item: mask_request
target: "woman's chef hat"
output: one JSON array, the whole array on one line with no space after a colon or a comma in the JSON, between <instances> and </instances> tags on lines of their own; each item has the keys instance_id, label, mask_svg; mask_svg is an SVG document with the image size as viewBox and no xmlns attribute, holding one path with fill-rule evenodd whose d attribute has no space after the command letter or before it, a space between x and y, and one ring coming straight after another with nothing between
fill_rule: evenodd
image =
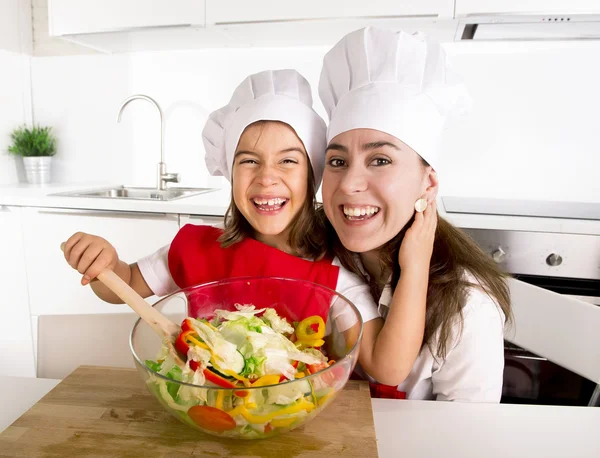
<instances>
[{"instance_id":1,"label":"woman's chef hat","mask_svg":"<svg viewBox=\"0 0 600 458\"><path fill-rule=\"evenodd\" d=\"M287 69L260 72L249 76L237 87L227 105L211 113L202 133L206 153L205 162L211 175L221 175L231 181L232 168L234 156L240 137L247 126L259 120L279 121L287 124L294 129L307 151L314 174L316 189L321 182L326 146L326 123L312 108L312 97L310 85L306 79L295 70Z\"/></svg>"},{"instance_id":2,"label":"woman's chef hat","mask_svg":"<svg viewBox=\"0 0 600 458\"><path fill-rule=\"evenodd\" d=\"M340 133L359 128L369 128L385 132L399 139L412 148L435 169L439 164L441 134L452 120L466 113L471 105L471 100L460 78L447 65L445 52L440 44L420 33L414 35L380 28L369 27L347 34L325 55L319 85L319 94L330 120L327 136L328 142Z\"/></svg>"}]
</instances>

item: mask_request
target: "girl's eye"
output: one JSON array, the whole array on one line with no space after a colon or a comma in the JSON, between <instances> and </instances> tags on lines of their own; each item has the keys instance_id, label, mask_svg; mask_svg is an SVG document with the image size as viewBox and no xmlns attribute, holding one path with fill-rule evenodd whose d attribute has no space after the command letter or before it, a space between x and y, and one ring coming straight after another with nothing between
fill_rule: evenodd
<instances>
[{"instance_id":1,"label":"girl's eye","mask_svg":"<svg viewBox=\"0 0 600 458\"><path fill-rule=\"evenodd\" d=\"M384 166L392 163L391 162L389 159L383 158L375 158L371 163L371 165L378 166Z\"/></svg>"},{"instance_id":2,"label":"girl's eye","mask_svg":"<svg viewBox=\"0 0 600 458\"><path fill-rule=\"evenodd\" d=\"M281 163L286 164L297 164L297 161L293 159L285 159L281 161L283 162Z\"/></svg>"},{"instance_id":3,"label":"girl's eye","mask_svg":"<svg viewBox=\"0 0 600 458\"><path fill-rule=\"evenodd\" d=\"M252 159L243 159L238 163L241 164L255 164L257 163L256 160Z\"/></svg>"},{"instance_id":4,"label":"girl's eye","mask_svg":"<svg viewBox=\"0 0 600 458\"><path fill-rule=\"evenodd\" d=\"M342 167L345 165L345 161L343 159L337 158L333 158L328 161L328 165L331 167L335 168Z\"/></svg>"}]
</instances>

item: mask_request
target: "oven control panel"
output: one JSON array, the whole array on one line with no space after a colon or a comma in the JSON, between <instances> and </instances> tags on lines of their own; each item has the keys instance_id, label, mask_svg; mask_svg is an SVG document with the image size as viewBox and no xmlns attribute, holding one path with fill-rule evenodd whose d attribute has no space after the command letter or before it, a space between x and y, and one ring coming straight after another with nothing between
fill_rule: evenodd
<instances>
[{"instance_id":1,"label":"oven control panel","mask_svg":"<svg viewBox=\"0 0 600 458\"><path fill-rule=\"evenodd\" d=\"M600 279L600 236L573 234L481 229L462 229L475 240L478 245L509 273L587 279Z\"/></svg>"}]
</instances>

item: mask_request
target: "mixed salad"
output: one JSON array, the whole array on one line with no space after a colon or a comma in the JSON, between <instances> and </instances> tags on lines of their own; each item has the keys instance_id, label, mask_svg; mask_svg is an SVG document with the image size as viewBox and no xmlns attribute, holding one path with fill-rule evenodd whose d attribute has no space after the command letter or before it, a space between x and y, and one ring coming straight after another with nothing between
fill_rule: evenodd
<instances>
[{"instance_id":1,"label":"mixed salad","mask_svg":"<svg viewBox=\"0 0 600 458\"><path fill-rule=\"evenodd\" d=\"M183 368L177 365L167 345L163 345L156 361L147 360L146 365L155 372L175 381L196 385L192 386L175 383L153 375L147 381L150 388L161 402L185 423L214 434L252 439L270 436L282 429L289 430L304 422L309 415L316 414L339 388L335 382L345 382L331 370L319 377L304 378L329 367L334 361L329 359L324 350L325 323L320 316L312 316L292 325L272 308L257 309L252 305L237 305L236 311L216 310L213 320L187 318L182 322L181 331L175 342L175 349L188 358Z\"/></svg>"}]
</instances>

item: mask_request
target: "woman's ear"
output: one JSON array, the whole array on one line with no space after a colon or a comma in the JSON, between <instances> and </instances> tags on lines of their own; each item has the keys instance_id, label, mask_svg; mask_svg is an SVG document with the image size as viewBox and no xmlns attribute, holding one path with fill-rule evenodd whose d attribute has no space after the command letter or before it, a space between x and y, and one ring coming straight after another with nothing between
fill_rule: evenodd
<instances>
[{"instance_id":1,"label":"woman's ear","mask_svg":"<svg viewBox=\"0 0 600 458\"><path fill-rule=\"evenodd\" d=\"M437 197L439 187L439 183L437 173L431 166L427 166L424 178L424 188L423 197L430 203L435 201Z\"/></svg>"}]
</instances>

